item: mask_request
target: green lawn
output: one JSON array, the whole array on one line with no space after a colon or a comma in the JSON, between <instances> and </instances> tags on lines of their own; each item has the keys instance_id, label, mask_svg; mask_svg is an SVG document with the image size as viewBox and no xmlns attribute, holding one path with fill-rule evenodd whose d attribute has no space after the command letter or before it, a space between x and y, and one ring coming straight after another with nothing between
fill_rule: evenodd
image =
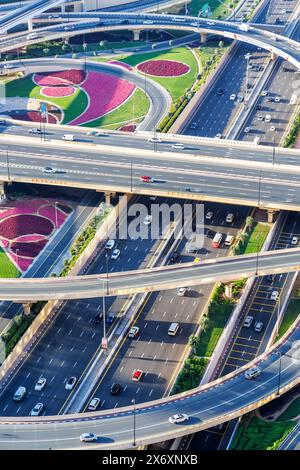
<instances>
[{"instance_id":1,"label":"green lawn","mask_svg":"<svg viewBox=\"0 0 300 470\"><path fill-rule=\"evenodd\" d=\"M196 352L198 356L210 357L212 354L234 307L234 305L230 304L216 304L211 308L211 312L209 315L209 319L207 329L201 333L200 339L200 343L199 347Z\"/></svg>"},{"instance_id":2,"label":"green lawn","mask_svg":"<svg viewBox=\"0 0 300 470\"><path fill-rule=\"evenodd\" d=\"M295 425L292 421L278 422L273 422L273 423L264 421L255 416L250 418L246 416L242 421L235 436L231 449L236 450L275 450L289 432Z\"/></svg>"},{"instance_id":3,"label":"green lawn","mask_svg":"<svg viewBox=\"0 0 300 470\"><path fill-rule=\"evenodd\" d=\"M279 335L278 339L288 330L291 325L297 318L300 312L300 299L292 299L289 303L289 304L286 310L281 324L279 330Z\"/></svg>"},{"instance_id":4,"label":"green lawn","mask_svg":"<svg viewBox=\"0 0 300 470\"><path fill-rule=\"evenodd\" d=\"M66 124L75 118L84 111L88 103L87 95L81 90L78 87L72 96L59 98L48 97L44 97L40 92L41 87L34 84L30 76L19 79L12 80L6 84L6 97L13 97L17 96L22 97L29 97L56 104L63 109L65 114L62 124Z\"/></svg>"},{"instance_id":5,"label":"green lawn","mask_svg":"<svg viewBox=\"0 0 300 470\"><path fill-rule=\"evenodd\" d=\"M1 247L0 250L0 277L3 278L15 278L20 276L20 273L13 263L10 260Z\"/></svg>"},{"instance_id":6,"label":"green lawn","mask_svg":"<svg viewBox=\"0 0 300 470\"><path fill-rule=\"evenodd\" d=\"M152 52L128 56L116 57L115 59L126 63L135 68L139 63L150 60L172 60L182 62L186 64L190 67L190 71L185 75L177 77L155 77L148 75L148 77L165 87L172 97L174 101L179 98L192 87L197 77L198 71L197 62L191 51L184 47L180 47L162 52Z\"/></svg>"},{"instance_id":7,"label":"green lawn","mask_svg":"<svg viewBox=\"0 0 300 470\"><path fill-rule=\"evenodd\" d=\"M122 105L115 110L105 116L86 124L86 126L91 127L103 127L111 129L117 129L122 126L122 123L133 122L138 122L147 114L150 104L148 99L144 93L140 89L136 89L132 97L128 100Z\"/></svg>"},{"instance_id":8,"label":"green lawn","mask_svg":"<svg viewBox=\"0 0 300 470\"><path fill-rule=\"evenodd\" d=\"M199 12L205 4L208 2L212 13L211 18L224 18L230 15L230 10L225 6L228 5L231 9L235 7L239 0L222 0L222 4L217 0L210 0L207 2L207 0L193 0L188 3L188 8L189 14L193 16L197 16ZM181 12L183 15L185 12L185 6L181 4L180 6L171 7L167 10L171 12L177 13Z\"/></svg>"},{"instance_id":9,"label":"green lawn","mask_svg":"<svg viewBox=\"0 0 300 470\"><path fill-rule=\"evenodd\" d=\"M244 244L241 248L240 254L245 254L256 253L256 252L261 250L262 247L270 229L270 226L260 223L254 223L250 233L250 236L247 243Z\"/></svg>"},{"instance_id":10,"label":"green lawn","mask_svg":"<svg viewBox=\"0 0 300 470\"><path fill-rule=\"evenodd\" d=\"M281 421L284 421L291 420L299 416L300 414L300 397L298 397L292 402L286 410L282 413L278 419Z\"/></svg>"}]
</instances>

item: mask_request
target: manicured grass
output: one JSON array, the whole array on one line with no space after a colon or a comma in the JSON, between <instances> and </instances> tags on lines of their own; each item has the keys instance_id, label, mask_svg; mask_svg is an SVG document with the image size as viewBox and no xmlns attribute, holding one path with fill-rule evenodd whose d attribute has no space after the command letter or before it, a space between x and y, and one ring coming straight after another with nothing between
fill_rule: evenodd
<instances>
[{"instance_id":1,"label":"manicured grass","mask_svg":"<svg viewBox=\"0 0 300 470\"><path fill-rule=\"evenodd\" d=\"M191 51L184 47L180 47L162 52L154 52L118 57L114 60L120 60L134 67L136 67L139 63L150 60L172 60L182 62L186 64L190 67L190 71L186 74L178 77L157 77L146 75L153 80L165 87L170 94L174 101L179 98L192 87L197 77L198 71L197 62ZM144 77L145 74L141 73Z\"/></svg>"},{"instance_id":2,"label":"manicured grass","mask_svg":"<svg viewBox=\"0 0 300 470\"><path fill-rule=\"evenodd\" d=\"M232 450L275 450L289 432L295 425L292 421L278 422L271 423L261 420L255 416L252 416L249 422L249 417L243 418L235 437L232 446Z\"/></svg>"},{"instance_id":3,"label":"manicured grass","mask_svg":"<svg viewBox=\"0 0 300 470\"><path fill-rule=\"evenodd\" d=\"M217 0L210 0L207 2L207 0L192 0L188 5L188 10L190 15L197 16L199 12L205 4L208 2L212 13L210 18L223 18L229 16L230 10L225 6L228 5L232 10L236 6L239 0L222 0L222 4ZM168 11L176 13L182 12L180 13L184 14L185 10L185 6L181 4L181 5L169 8Z\"/></svg>"},{"instance_id":4,"label":"manicured grass","mask_svg":"<svg viewBox=\"0 0 300 470\"><path fill-rule=\"evenodd\" d=\"M241 248L240 254L244 254L257 253L257 251L260 251L262 247L270 229L271 228L267 225L260 223L254 223L250 233L250 236L248 240Z\"/></svg>"},{"instance_id":5,"label":"manicured grass","mask_svg":"<svg viewBox=\"0 0 300 470\"><path fill-rule=\"evenodd\" d=\"M144 93L140 89L136 89L131 98L118 108L110 113L96 120L86 124L86 126L93 127L105 127L111 129L117 129L122 126L122 123L131 122L139 122L147 113L149 109L150 104L148 99Z\"/></svg>"},{"instance_id":6,"label":"manicured grass","mask_svg":"<svg viewBox=\"0 0 300 470\"><path fill-rule=\"evenodd\" d=\"M228 320L234 307L234 304L216 304L211 307L208 319L208 324L206 330L201 333L200 340L200 344L196 352L198 356L210 357L215 349L217 343Z\"/></svg>"},{"instance_id":7,"label":"manicured grass","mask_svg":"<svg viewBox=\"0 0 300 470\"><path fill-rule=\"evenodd\" d=\"M10 260L2 249L1 247L0 249L0 277L3 278L16 278L20 276L20 273L13 263Z\"/></svg>"},{"instance_id":8,"label":"manicured grass","mask_svg":"<svg viewBox=\"0 0 300 470\"><path fill-rule=\"evenodd\" d=\"M33 83L31 76L20 79L13 80L6 84L6 97L13 97L17 96L22 97L29 97L56 104L64 110L65 115L62 124L65 124L71 121L84 111L88 103L87 95L81 90L78 87L72 96L60 98L50 97L44 97L40 92L41 87L38 86Z\"/></svg>"},{"instance_id":9,"label":"manicured grass","mask_svg":"<svg viewBox=\"0 0 300 470\"><path fill-rule=\"evenodd\" d=\"M296 320L300 313L300 299L292 299L289 303L289 304L284 315L282 322L279 329L279 338L284 335L284 334L289 328L295 320Z\"/></svg>"}]
</instances>

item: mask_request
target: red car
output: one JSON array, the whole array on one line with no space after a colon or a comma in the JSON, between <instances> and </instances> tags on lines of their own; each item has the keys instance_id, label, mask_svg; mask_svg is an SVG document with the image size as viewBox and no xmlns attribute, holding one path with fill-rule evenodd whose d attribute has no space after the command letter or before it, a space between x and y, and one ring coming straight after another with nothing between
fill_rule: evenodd
<instances>
[{"instance_id":1,"label":"red car","mask_svg":"<svg viewBox=\"0 0 300 470\"><path fill-rule=\"evenodd\" d=\"M148 183L152 183L154 181L152 177L148 176L141 176L140 179L140 181Z\"/></svg>"},{"instance_id":2,"label":"red car","mask_svg":"<svg viewBox=\"0 0 300 470\"><path fill-rule=\"evenodd\" d=\"M138 369L134 370L132 377L132 380L135 381L139 381L141 378L143 374L143 371Z\"/></svg>"}]
</instances>

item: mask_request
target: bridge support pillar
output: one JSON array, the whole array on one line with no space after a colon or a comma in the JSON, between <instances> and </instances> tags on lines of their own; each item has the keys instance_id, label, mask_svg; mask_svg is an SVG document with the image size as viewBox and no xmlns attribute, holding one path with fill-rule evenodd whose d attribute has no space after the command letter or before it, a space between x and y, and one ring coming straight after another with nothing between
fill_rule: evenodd
<instances>
[{"instance_id":1,"label":"bridge support pillar","mask_svg":"<svg viewBox=\"0 0 300 470\"><path fill-rule=\"evenodd\" d=\"M271 52L271 60L274 61L276 59L277 55L276 56L275 52Z\"/></svg>"},{"instance_id":2,"label":"bridge support pillar","mask_svg":"<svg viewBox=\"0 0 300 470\"><path fill-rule=\"evenodd\" d=\"M225 285L225 296L230 299L232 298L232 290L233 284L231 283L229 283Z\"/></svg>"},{"instance_id":3,"label":"bridge support pillar","mask_svg":"<svg viewBox=\"0 0 300 470\"><path fill-rule=\"evenodd\" d=\"M28 22L28 31L31 32L33 31L33 23L31 18L29 18L27 24Z\"/></svg>"},{"instance_id":4,"label":"bridge support pillar","mask_svg":"<svg viewBox=\"0 0 300 470\"><path fill-rule=\"evenodd\" d=\"M0 202L6 199L5 188L5 182L0 181Z\"/></svg>"},{"instance_id":5,"label":"bridge support pillar","mask_svg":"<svg viewBox=\"0 0 300 470\"><path fill-rule=\"evenodd\" d=\"M61 13L64 14L65 12L65 6L63 3L61 6Z\"/></svg>"},{"instance_id":6,"label":"bridge support pillar","mask_svg":"<svg viewBox=\"0 0 300 470\"><path fill-rule=\"evenodd\" d=\"M201 43L206 43L207 41L207 33L203 32L201 32L200 35L200 39Z\"/></svg>"},{"instance_id":7,"label":"bridge support pillar","mask_svg":"<svg viewBox=\"0 0 300 470\"><path fill-rule=\"evenodd\" d=\"M277 211L273 210L268 209L270 210L267 211L268 219L268 223L273 223L274 221L274 217Z\"/></svg>"},{"instance_id":8,"label":"bridge support pillar","mask_svg":"<svg viewBox=\"0 0 300 470\"><path fill-rule=\"evenodd\" d=\"M23 312L25 316L29 316L31 313L31 309L32 303L28 302L26 302L22 304L23 306Z\"/></svg>"},{"instance_id":9,"label":"bridge support pillar","mask_svg":"<svg viewBox=\"0 0 300 470\"><path fill-rule=\"evenodd\" d=\"M134 35L134 41L139 41L140 37L140 32L142 31L138 30L135 30L133 31Z\"/></svg>"}]
</instances>

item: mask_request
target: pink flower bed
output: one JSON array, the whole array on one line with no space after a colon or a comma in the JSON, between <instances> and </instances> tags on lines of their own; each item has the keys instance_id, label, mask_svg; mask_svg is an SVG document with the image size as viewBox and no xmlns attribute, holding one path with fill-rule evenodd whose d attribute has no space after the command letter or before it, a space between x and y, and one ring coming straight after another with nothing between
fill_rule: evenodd
<instances>
[{"instance_id":1,"label":"pink flower bed","mask_svg":"<svg viewBox=\"0 0 300 470\"><path fill-rule=\"evenodd\" d=\"M151 61L142 62L137 66L138 70L154 76L170 77L174 77L182 75L188 73L190 70L189 66L181 62L169 60L149 60Z\"/></svg>"},{"instance_id":2,"label":"pink flower bed","mask_svg":"<svg viewBox=\"0 0 300 470\"><path fill-rule=\"evenodd\" d=\"M118 129L121 131L130 132L135 132L137 126L135 125L137 124L128 124L130 125L125 125Z\"/></svg>"},{"instance_id":3,"label":"pink flower bed","mask_svg":"<svg viewBox=\"0 0 300 470\"><path fill-rule=\"evenodd\" d=\"M40 91L42 95L50 97L54 97L58 98L63 97L70 96L75 93L75 88L71 86L56 86L52 87L43 87Z\"/></svg>"},{"instance_id":4,"label":"pink flower bed","mask_svg":"<svg viewBox=\"0 0 300 470\"><path fill-rule=\"evenodd\" d=\"M41 120L39 111L28 111L30 112L22 113L17 113L13 112L7 113L11 118L25 121L38 122L38 124ZM56 124L58 122L57 121L56 117L51 114L48 113L48 122L52 124Z\"/></svg>"},{"instance_id":5,"label":"pink flower bed","mask_svg":"<svg viewBox=\"0 0 300 470\"><path fill-rule=\"evenodd\" d=\"M50 220L41 217L36 215L30 214L22 214L8 217L1 221L0 222L0 236L9 240L13 240L17 236L28 234L35 234L50 235L54 229L53 224Z\"/></svg>"},{"instance_id":6,"label":"pink flower bed","mask_svg":"<svg viewBox=\"0 0 300 470\"><path fill-rule=\"evenodd\" d=\"M133 69L130 65L120 61L112 60L108 62L109 64L121 66L130 71Z\"/></svg>"},{"instance_id":7,"label":"pink flower bed","mask_svg":"<svg viewBox=\"0 0 300 470\"><path fill-rule=\"evenodd\" d=\"M96 119L115 109L127 100L133 92L135 88L135 86L125 80L102 73L96 72L89 72L88 77L81 87L88 95L90 100L88 108L84 112L74 120L68 123L71 125L79 125Z\"/></svg>"},{"instance_id":8,"label":"pink flower bed","mask_svg":"<svg viewBox=\"0 0 300 470\"><path fill-rule=\"evenodd\" d=\"M49 72L37 74L34 74L33 79L34 83L40 86L47 86L67 84L71 84L78 85L83 82L86 77L86 73L82 70L64 70L66 71Z\"/></svg>"},{"instance_id":9,"label":"pink flower bed","mask_svg":"<svg viewBox=\"0 0 300 470\"><path fill-rule=\"evenodd\" d=\"M45 246L48 242L49 238L54 232L57 220L57 228L63 224L72 208L61 202L57 201L56 208L54 200L43 198L39 199L30 199L19 201L12 207L6 207L5 210L0 211L0 244L20 270L25 271L31 264L34 259Z\"/></svg>"}]
</instances>

